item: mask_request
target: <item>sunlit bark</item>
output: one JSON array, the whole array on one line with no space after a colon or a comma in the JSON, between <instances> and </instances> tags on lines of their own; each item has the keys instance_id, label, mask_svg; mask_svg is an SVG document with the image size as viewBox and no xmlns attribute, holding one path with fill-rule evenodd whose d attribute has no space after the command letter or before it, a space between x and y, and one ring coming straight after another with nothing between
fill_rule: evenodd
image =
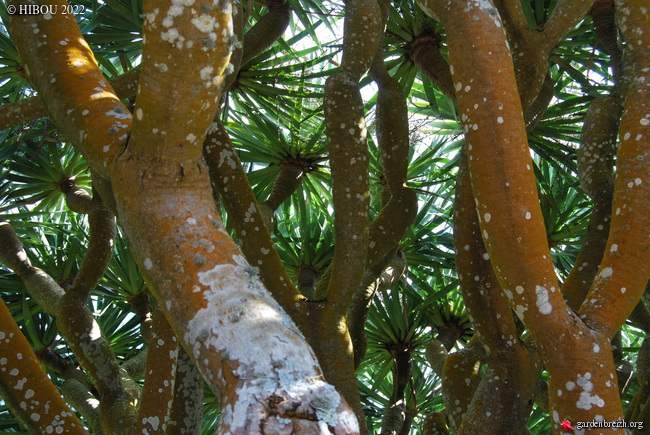
<instances>
[{"instance_id":1,"label":"sunlit bark","mask_svg":"<svg viewBox=\"0 0 650 435\"><path fill-rule=\"evenodd\" d=\"M64 428L66 433L81 434L86 432L84 427L71 410L43 369L27 340L16 323L4 302L0 298L0 394L13 413L31 433L53 433L60 428Z\"/></svg>"}]
</instances>

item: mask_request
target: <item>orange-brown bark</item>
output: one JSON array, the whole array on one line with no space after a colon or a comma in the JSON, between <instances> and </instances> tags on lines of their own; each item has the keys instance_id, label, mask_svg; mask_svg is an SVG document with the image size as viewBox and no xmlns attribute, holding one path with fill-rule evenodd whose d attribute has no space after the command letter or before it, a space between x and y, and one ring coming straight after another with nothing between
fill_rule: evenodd
<instances>
[{"instance_id":1,"label":"orange-brown bark","mask_svg":"<svg viewBox=\"0 0 650 435\"><path fill-rule=\"evenodd\" d=\"M442 395L448 417L452 427L457 428L459 427L470 404L473 396L481 381L480 366L481 368L483 353L482 346L477 339L472 339L468 346L456 352L450 354L445 358L442 370Z\"/></svg>"},{"instance_id":2,"label":"orange-brown bark","mask_svg":"<svg viewBox=\"0 0 650 435\"><path fill-rule=\"evenodd\" d=\"M86 433L83 425L71 410L43 369L27 340L20 330L4 302L0 298L0 394L13 413L31 433L53 433L60 428L64 428L66 433L79 434Z\"/></svg>"},{"instance_id":3,"label":"orange-brown bark","mask_svg":"<svg viewBox=\"0 0 650 435\"><path fill-rule=\"evenodd\" d=\"M341 396L325 382L315 357L296 327L260 283L253 268L244 260L238 248L222 227L210 193L210 183L201 153L206 130L215 115L224 73L229 61L231 38L229 3L204 3L197 7L145 2L143 64L129 145L118 154L108 145L112 132L100 129L94 132L95 142L76 141L92 168L110 180L119 217L137 261L145 278L187 350L192 353L209 385L222 399L221 430L240 433L291 428L310 432L323 421L340 433L357 433L358 424ZM55 123L73 127L83 121L67 112L88 110L98 122L107 118L105 111L95 111L93 95L79 101L69 96L79 94L79 89L59 88L58 104L47 106ZM98 67L86 53L80 69L52 57L52 64L40 62L35 54L25 62L36 65L40 76L50 77L59 68L70 81L86 80L91 87L99 85ZM73 20L60 23L73 35L79 35L74 48L81 53L84 43ZM51 81L41 79L36 87L43 99L52 99ZM111 410L121 404L102 398L101 406ZM21 38L25 53L37 52L26 38ZM126 130L132 119L127 111L119 113ZM83 331L90 331L91 319L79 319ZM115 102L116 96L107 90L101 96ZM20 19L16 27L29 28L31 23ZM266 373L263 384L255 373Z\"/></svg>"}]
</instances>

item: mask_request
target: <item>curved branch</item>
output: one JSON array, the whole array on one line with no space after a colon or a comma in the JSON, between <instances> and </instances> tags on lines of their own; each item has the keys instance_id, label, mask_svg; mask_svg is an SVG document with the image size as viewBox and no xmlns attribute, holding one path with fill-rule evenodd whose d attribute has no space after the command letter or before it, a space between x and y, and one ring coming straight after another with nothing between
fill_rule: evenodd
<instances>
[{"instance_id":1,"label":"curved branch","mask_svg":"<svg viewBox=\"0 0 650 435\"><path fill-rule=\"evenodd\" d=\"M597 414L612 421L623 415L616 385L608 380L615 369L608 335L595 333L566 304L562 296L547 243L547 237L539 202L532 165L510 51L498 14L490 2L459 1L448 3L420 0L431 11L440 18L447 31L450 64L453 68L457 100L466 140L472 186L483 239L496 276L509 302L540 346L542 357L550 374L551 391L564 390L562 395L552 395L550 405L554 415L569 415L577 419L591 420ZM579 388L565 390L566 383L584 382L576 371L583 367L589 361L589 382L595 386L589 393L598 397L598 406L582 406ZM572 346L572 354L557 355L558 346ZM554 428L559 428L559 417L553 421ZM486 52L492 52L489 58L482 56ZM486 86L485 77L491 78Z\"/></svg>"},{"instance_id":2,"label":"curved branch","mask_svg":"<svg viewBox=\"0 0 650 435\"><path fill-rule=\"evenodd\" d=\"M59 316L61 300L65 294L63 290L47 273L31 264L23 247L12 227L5 221L0 218L0 261L15 272L23 281L29 293L39 305L48 313L54 316Z\"/></svg>"},{"instance_id":3,"label":"curved branch","mask_svg":"<svg viewBox=\"0 0 650 435\"><path fill-rule=\"evenodd\" d=\"M91 199L91 207L88 218L89 224L89 234L88 247L82 263L73 284L72 288L64 295L64 300L71 298L77 298L85 302L89 294L98 284L105 272L113 255L114 243L117 229L114 216L103 204L98 194Z\"/></svg>"},{"instance_id":4,"label":"curved branch","mask_svg":"<svg viewBox=\"0 0 650 435\"><path fill-rule=\"evenodd\" d=\"M562 291L569 306L577 311L588 293L604 254L610 228L612 199L614 179L613 169L620 116L623 108L623 101L617 94L592 100L584 122L578 153L578 173L583 191L592 198L594 204L586 237L572 270L562 286Z\"/></svg>"},{"instance_id":5,"label":"curved branch","mask_svg":"<svg viewBox=\"0 0 650 435\"><path fill-rule=\"evenodd\" d=\"M495 276L484 246L477 218L465 153L462 152L454 206L454 243L456 254L456 265L462 294L474 328L486 351L489 368L480 383L459 429L459 433L480 433L485 426L484 418L487 414L494 417L490 430L496 433L519 432L524 428L531 409L534 390L541 368L520 340L511 310Z\"/></svg>"},{"instance_id":6,"label":"curved branch","mask_svg":"<svg viewBox=\"0 0 650 435\"><path fill-rule=\"evenodd\" d=\"M587 13L595 0L559 0L556 5L544 26L543 31L543 39L546 51L550 53L555 46L559 43L561 39L579 23Z\"/></svg>"}]
</instances>

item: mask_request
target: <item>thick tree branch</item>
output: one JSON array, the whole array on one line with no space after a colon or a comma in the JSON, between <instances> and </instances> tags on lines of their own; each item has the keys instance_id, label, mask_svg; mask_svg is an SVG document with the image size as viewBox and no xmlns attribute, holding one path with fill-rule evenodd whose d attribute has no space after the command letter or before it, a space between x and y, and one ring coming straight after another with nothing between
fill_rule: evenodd
<instances>
[{"instance_id":1,"label":"thick tree branch","mask_svg":"<svg viewBox=\"0 0 650 435\"><path fill-rule=\"evenodd\" d=\"M358 424L342 397L322 379L322 373L314 355L295 325L262 285L255 270L242 256L240 251L223 227L211 196L210 181L202 159L202 150L207 128L214 118L224 73L229 61L231 36L230 2L203 3L199 13L191 7L171 8L172 2L145 1L143 67L133 129L128 148L118 160L111 180L122 224L142 273L187 351L191 352L199 370L221 402L220 431L240 434L273 432L279 429L313 431L324 422L339 432L358 433ZM175 11L172 15L153 13L154 9Z\"/></svg>"},{"instance_id":2,"label":"thick tree branch","mask_svg":"<svg viewBox=\"0 0 650 435\"><path fill-rule=\"evenodd\" d=\"M88 45L85 41L72 14L58 13L47 17L40 14L20 14L10 15L9 25L12 37L23 60L30 81L39 94L50 116L59 129L76 148L81 151L93 170L105 177L118 154L123 148L127 140L131 122L130 112L121 102L110 84L103 76ZM67 3L62 0L54 0L47 2L61 10ZM20 1L15 0L10 3L20 5Z\"/></svg>"},{"instance_id":3,"label":"thick tree branch","mask_svg":"<svg viewBox=\"0 0 650 435\"><path fill-rule=\"evenodd\" d=\"M475 393L481 381L481 374L479 369L484 359L484 355L483 348L478 339L472 339L467 347L450 354L445 358L442 373L442 395L451 425L454 429L459 427Z\"/></svg>"}]
</instances>

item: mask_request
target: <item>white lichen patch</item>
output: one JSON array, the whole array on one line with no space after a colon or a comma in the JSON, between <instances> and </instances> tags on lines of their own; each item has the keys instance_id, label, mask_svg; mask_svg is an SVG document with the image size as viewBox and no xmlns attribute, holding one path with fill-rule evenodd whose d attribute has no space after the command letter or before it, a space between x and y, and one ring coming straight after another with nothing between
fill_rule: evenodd
<instances>
[{"instance_id":1,"label":"white lichen patch","mask_svg":"<svg viewBox=\"0 0 650 435\"><path fill-rule=\"evenodd\" d=\"M219 157L219 162L218 166L221 167L225 162L232 169L236 169L236 164L232 157L233 155L232 151L226 150L225 149L220 152Z\"/></svg>"},{"instance_id":2,"label":"white lichen patch","mask_svg":"<svg viewBox=\"0 0 650 435\"><path fill-rule=\"evenodd\" d=\"M586 372L584 376L578 375L577 385L582 388L583 391L580 393L580 397L576 403L576 408L582 409L589 410L595 405L601 408L604 407L605 403L598 395L594 395L590 394L593 390L593 384L590 380L592 376L590 372Z\"/></svg>"},{"instance_id":3,"label":"white lichen patch","mask_svg":"<svg viewBox=\"0 0 650 435\"><path fill-rule=\"evenodd\" d=\"M599 275L601 278L605 278L609 277L613 274L613 270L612 267L606 267L602 269Z\"/></svg>"},{"instance_id":4,"label":"white lichen patch","mask_svg":"<svg viewBox=\"0 0 650 435\"><path fill-rule=\"evenodd\" d=\"M152 260L149 258L145 258L144 263L145 269L149 270L152 269L153 265Z\"/></svg>"},{"instance_id":5,"label":"white lichen patch","mask_svg":"<svg viewBox=\"0 0 650 435\"><path fill-rule=\"evenodd\" d=\"M545 314L546 315L552 313L552 306L549 301L548 291L545 287L537 285L535 290L537 297L536 304L541 314Z\"/></svg>"},{"instance_id":6,"label":"white lichen patch","mask_svg":"<svg viewBox=\"0 0 650 435\"><path fill-rule=\"evenodd\" d=\"M204 33L210 33L218 27L218 23L216 22L215 17L207 14L203 14L197 17L196 17L191 20L192 24L200 31Z\"/></svg>"}]
</instances>

